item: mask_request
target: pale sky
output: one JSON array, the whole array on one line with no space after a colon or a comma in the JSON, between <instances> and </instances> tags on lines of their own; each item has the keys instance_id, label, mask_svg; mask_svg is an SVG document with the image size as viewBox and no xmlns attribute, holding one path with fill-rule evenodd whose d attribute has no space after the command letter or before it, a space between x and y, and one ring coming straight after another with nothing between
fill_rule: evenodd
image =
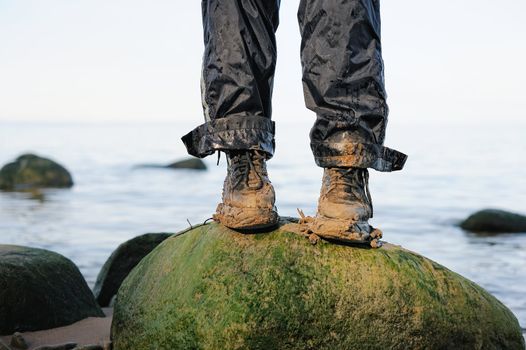
<instances>
[{"instance_id":1,"label":"pale sky","mask_svg":"<svg viewBox=\"0 0 526 350\"><path fill-rule=\"evenodd\" d=\"M201 59L203 50L200 11L201 0L0 0L0 121L153 121L196 120L196 125L202 121L199 85ZM437 1L415 0L383 0L382 5L384 58L386 65L386 80L392 121L435 120L459 120L492 122L496 120L521 120L526 117L526 94L524 86L526 79L526 0L447 0ZM313 114L304 107L301 83L299 56L300 41L296 15L299 0L283 0L278 38L278 64L274 94L274 120L289 120L313 118Z\"/></svg>"}]
</instances>

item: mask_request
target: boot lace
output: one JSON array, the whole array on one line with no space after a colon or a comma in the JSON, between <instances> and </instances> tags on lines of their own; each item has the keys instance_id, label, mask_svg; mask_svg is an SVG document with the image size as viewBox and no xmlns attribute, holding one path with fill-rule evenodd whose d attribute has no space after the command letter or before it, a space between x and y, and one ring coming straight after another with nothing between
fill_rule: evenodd
<instances>
[{"instance_id":1,"label":"boot lace","mask_svg":"<svg viewBox=\"0 0 526 350\"><path fill-rule=\"evenodd\" d=\"M244 183L246 187L252 190L259 190L264 186L264 182L259 170L261 168L264 157L255 151L247 151L245 152L233 153L226 159L231 169L231 176L233 180L233 188L236 188L243 183ZM250 178L251 172L256 179L256 183L251 183Z\"/></svg>"}]
</instances>

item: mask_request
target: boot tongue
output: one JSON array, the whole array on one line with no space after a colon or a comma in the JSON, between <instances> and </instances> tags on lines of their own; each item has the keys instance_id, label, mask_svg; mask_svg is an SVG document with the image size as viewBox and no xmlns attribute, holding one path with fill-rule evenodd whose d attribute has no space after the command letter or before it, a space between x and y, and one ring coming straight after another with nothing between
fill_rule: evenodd
<instances>
[{"instance_id":1,"label":"boot tongue","mask_svg":"<svg viewBox=\"0 0 526 350\"><path fill-rule=\"evenodd\" d=\"M325 186L327 186L327 195L331 197L333 202L364 202L366 199L365 188L365 184L363 183L363 179L360 175L360 169L348 168L332 168L327 170L328 172Z\"/></svg>"},{"instance_id":2,"label":"boot tongue","mask_svg":"<svg viewBox=\"0 0 526 350\"><path fill-rule=\"evenodd\" d=\"M235 187L240 186L247 187L251 189L260 189L263 185L262 174L260 173L262 170L262 164L263 160L259 157L259 155L250 151L247 151L231 155L231 162L236 184Z\"/></svg>"},{"instance_id":3,"label":"boot tongue","mask_svg":"<svg viewBox=\"0 0 526 350\"><path fill-rule=\"evenodd\" d=\"M250 168L249 167L248 180L248 187L252 189L256 189L257 190L263 188L264 164L264 158L256 152L247 152L247 156Z\"/></svg>"},{"instance_id":4,"label":"boot tongue","mask_svg":"<svg viewBox=\"0 0 526 350\"><path fill-rule=\"evenodd\" d=\"M250 171L248 177L248 187L251 188L256 188L260 187L260 179L257 175L255 171Z\"/></svg>"}]
</instances>

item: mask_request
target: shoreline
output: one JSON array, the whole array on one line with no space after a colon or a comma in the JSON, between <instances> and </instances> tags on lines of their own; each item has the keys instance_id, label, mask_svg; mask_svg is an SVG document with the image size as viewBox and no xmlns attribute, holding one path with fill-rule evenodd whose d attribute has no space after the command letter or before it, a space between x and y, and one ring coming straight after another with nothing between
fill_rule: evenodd
<instances>
[{"instance_id":1,"label":"shoreline","mask_svg":"<svg viewBox=\"0 0 526 350\"><path fill-rule=\"evenodd\" d=\"M113 308L102 308L106 316L101 318L91 317L84 319L70 325L44 330L29 332L19 332L26 341L28 345L28 350L35 349L42 346L50 346L68 343L75 343L79 346L96 345L104 346L110 343L110 334L113 312ZM12 335L0 336L0 340L9 346Z\"/></svg>"}]
</instances>

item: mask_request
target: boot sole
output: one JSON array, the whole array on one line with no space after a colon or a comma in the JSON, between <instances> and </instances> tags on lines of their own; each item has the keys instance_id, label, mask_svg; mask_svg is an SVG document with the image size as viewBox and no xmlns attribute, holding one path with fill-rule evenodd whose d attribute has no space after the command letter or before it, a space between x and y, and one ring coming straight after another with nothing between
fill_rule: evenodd
<instances>
[{"instance_id":1,"label":"boot sole","mask_svg":"<svg viewBox=\"0 0 526 350\"><path fill-rule=\"evenodd\" d=\"M378 229L376 229L369 225L371 232L369 233L357 232L352 228L356 226L356 223L351 220L345 220L341 219L329 218L323 216L317 215L312 222L308 223L308 227L311 232L325 239L353 244L368 245L375 248L380 246L379 240L382 236L382 232Z\"/></svg>"},{"instance_id":2,"label":"boot sole","mask_svg":"<svg viewBox=\"0 0 526 350\"><path fill-rule=\"evenodd\" d=\"M232 229L247 231L254 231L267 229L275 227L279 224L279 216L275 210L258 208L243 208L230 206L222 203L218 205L216 214L214 214L213 218L225 226Z\"/></svg>"}]
</instances>

